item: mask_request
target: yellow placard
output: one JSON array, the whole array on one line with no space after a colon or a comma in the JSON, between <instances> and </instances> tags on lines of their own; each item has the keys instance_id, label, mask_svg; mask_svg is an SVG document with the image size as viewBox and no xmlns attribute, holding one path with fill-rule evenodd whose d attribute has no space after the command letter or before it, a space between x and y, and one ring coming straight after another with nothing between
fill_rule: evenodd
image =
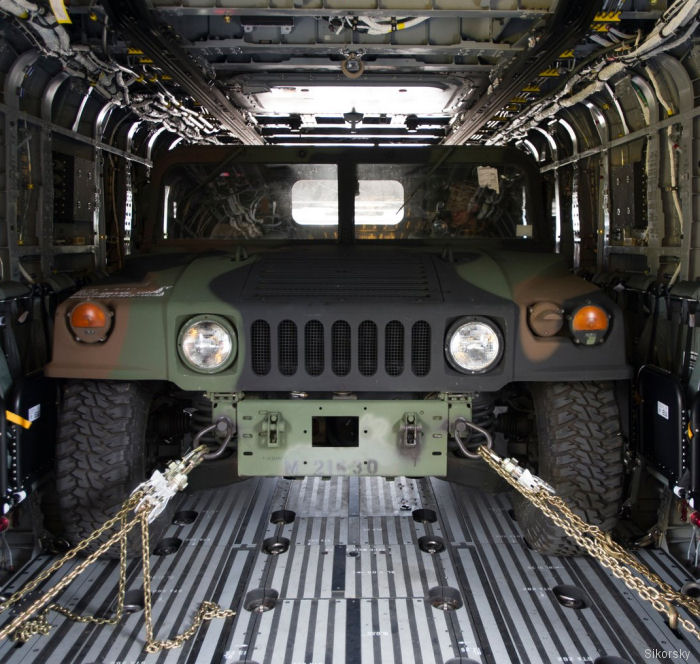
<instances>
[{"instance_id":1,"label":"yellow placard","mask_svg":"<svg viewBox=\"0 0 700 664\"><path fill-rule=\"evenodd\" d=\"M19 426L23 427L25 429L29 429L33 423L31 421L27 420L16 414L6 409L6 419L10 422Z\"/></svg>"},{"instance_id":2,"label":"yellow placard","mask_svg":"<svg viewBox=\"0 0 700 664\"><path fill-rule=\"evenodd\" d=\"M63 24L68 24L72 23L71 19L65 6L64 0L50 0L50 6L53 13L58 23Z\"/></svg>"}]
</instances>

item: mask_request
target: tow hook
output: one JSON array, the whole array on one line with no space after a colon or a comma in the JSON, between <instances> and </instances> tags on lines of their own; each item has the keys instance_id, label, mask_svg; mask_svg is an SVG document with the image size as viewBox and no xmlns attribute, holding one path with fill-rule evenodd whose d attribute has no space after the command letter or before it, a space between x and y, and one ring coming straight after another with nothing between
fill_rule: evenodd
<instances>
[{"instance_id":1,"label":"tow hook","mask_svg":"<svg viewBox=\"0 0 700 664\"><path fill-rule=\"evenodd\" d=\"M404 447L411 448L415 448L419 443L420 437L422 434L422 426L419 422L417 414L411 412L409 413L405 413L400 428L401 442Z\"/></svg>"},{"instance_id":2,"label":"tow hook","mask_svg":"<svg viewBox=\"0 0 700 664\"><path fill-rule=\"evenodd\" d=\"M193 450L199 446L201 441L204 436L212 432L223 435L224 437L219 447L208 453L203 456L204 460L212 460L221 456L235 432L235 428L231 419L225 416L220 416L214 423L200 430L195 436L193 442Z\"/></svg>"}]
</instances>

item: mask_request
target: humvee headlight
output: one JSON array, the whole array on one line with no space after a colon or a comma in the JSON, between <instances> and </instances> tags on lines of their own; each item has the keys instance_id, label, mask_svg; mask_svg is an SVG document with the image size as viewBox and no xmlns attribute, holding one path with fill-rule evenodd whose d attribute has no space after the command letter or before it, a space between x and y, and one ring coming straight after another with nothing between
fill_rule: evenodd
<instances>
[{"instance_id":1,"label":"humvee headlight","mask_svg":"<svg viewBox=\"0 0 700 664\"><path fill-rule=\"evenodd\" d=\"M229 366L235 357L236 349L236 336L232 326L224 319L217 316L203 315L190 319L181 329L178 340L178 349L182 360L190 368L202 373L214 373L222 370Z\"/></svg>"},{"instance_id":2,"label":"humvee headlight","mask_svg":"<svg viewBox=\"0 0 700 664\"><path fill-rule=\"evenodd\" d=\"M445 348L447 359L454 368L464 373L484 373L496 365L500 359L503 351L503 340L501 332L495 324L487 319L479 317L468 317L457 320L449 329L446 336Z\"/></svg>"}]
</instances>

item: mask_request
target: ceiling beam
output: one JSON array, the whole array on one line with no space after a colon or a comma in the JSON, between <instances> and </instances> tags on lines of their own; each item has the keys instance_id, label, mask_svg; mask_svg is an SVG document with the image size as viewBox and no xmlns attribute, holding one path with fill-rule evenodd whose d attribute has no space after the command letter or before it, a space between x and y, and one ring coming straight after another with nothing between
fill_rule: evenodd
<instances>
[{"instance_id":1,"label":"ceiling beam","mask_svg":"<svg viewBox=\"0 0 700 664\"><path fill-rule=\"evenodd\" d=\"M169 76L227 130L246 145L263 144L263 140L248 122L243 114L216 85L209 82L205 77L201 69L173 38L158 25L152 22L142 0L120 0L118 9L113 9L111 0L105 4L115 25L119 26L129 44L141 50L157 66Z\"/></svg>"},{"instance_id":2,"label":"ceiling beam","mask_svg":"<svg viewBox=\"0 0 700 664\"><path fill-rule=\"evenodd\" d=\"M544 69L552 63L562 52L575 46L590 28L591 23L603 4L603 0L595 0L589 3L582 3L577 0L561 0L547 25L546 34L533 49L521 54L504 72L498 85L491 91L483 95L466 112L458 127L446 138L445 145L462 145L478 132L512 97L516 95Z\"/></svg>"}]
</instances>

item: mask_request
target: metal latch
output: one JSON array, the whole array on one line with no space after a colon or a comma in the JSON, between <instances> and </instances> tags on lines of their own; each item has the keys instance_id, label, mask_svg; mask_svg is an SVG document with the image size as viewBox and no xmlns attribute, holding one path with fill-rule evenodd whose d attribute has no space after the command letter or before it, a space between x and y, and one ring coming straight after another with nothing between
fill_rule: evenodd
<instances>
[{"instance_id":1,"label":"metal latch","mask_svg":"<svg viewBox=\"0 0 700 664\"><path fill-rule=\"evenodd\" d=\"M284 442L285 423L280 414L275 412L268 412L265 416L262 423L260 435L263 439L263 443L269 447L277 447Z\"/></svg>"},{"instance_id":2,"label":"metal latch","mask_svg":"<svg viewBox=\"0 0 700 664\"><path fill-rule=\"evenodd\" d=\"M404 414L400 428L401 444L406 447L412 448L417 446L419 444L422 433L422 426L419 421L417 413L408 412Z\"/></svg>"}]
</instances>

